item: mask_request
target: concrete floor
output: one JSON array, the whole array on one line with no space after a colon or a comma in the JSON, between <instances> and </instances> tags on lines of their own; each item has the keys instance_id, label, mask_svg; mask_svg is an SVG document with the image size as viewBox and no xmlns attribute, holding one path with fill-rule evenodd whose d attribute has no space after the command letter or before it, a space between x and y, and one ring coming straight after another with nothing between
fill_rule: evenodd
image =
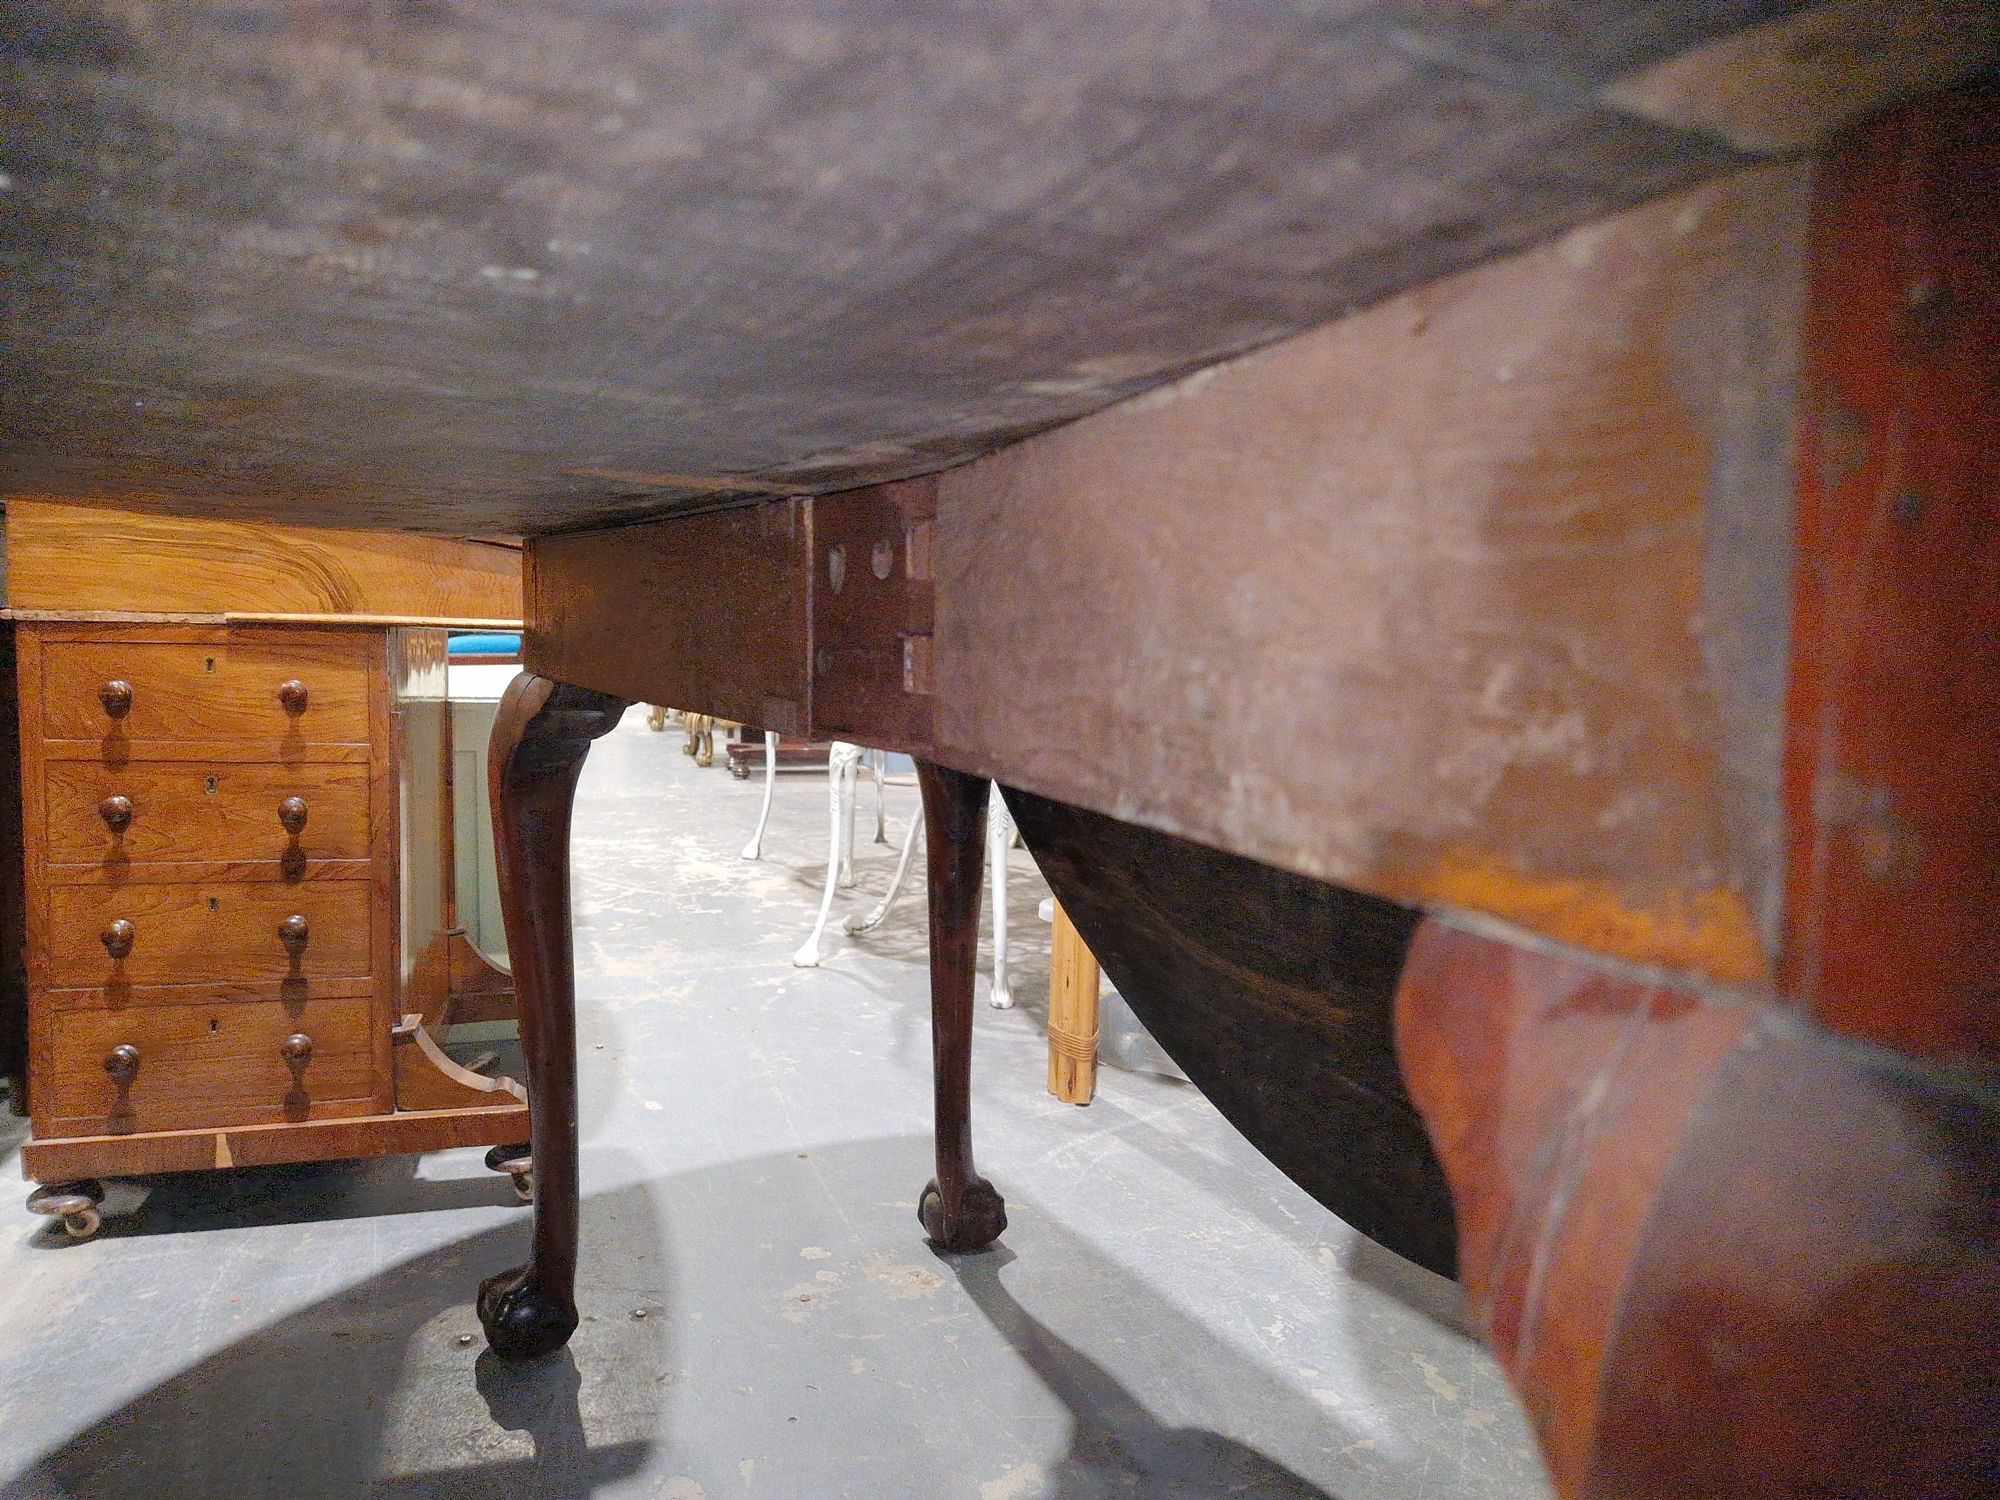
<instances>
[{"instance_id":1,"label":"concrete floor","mask_svg":"<svg viewBox=\"0 0 2000 1500\"><path fill-rule=\"evenodd\" d=\"M1006 1195L1012 1224L996 1250L960 1259L927 1249L913 1207L930 1169L927 992L920 894L869 939L830 938L821 970L789 964L816 904L825 850L825 778L785 778L762 862L737 858L756 815L758 786L697 768L636 712L592 754L579 800L576 853L585 1199L581 1329L568 1352L534 1368L509 1368L484 1352L469 1302L477 1279L523 1257L527 1214L475 1153L155 1179L115 1186L100 1239L71 1245L26 1212L12 1120L0 1175L0 1497L216 1500L220 1497L746 1497L1009 1500L1208 1496L1541 1500L1549 1494L1521 1415L1493 1363L1460 1329L1456 1289L1361 1240L1267 1165L1184 1083L1108 1069L1089 1109L1060 1105L1044 1091L1047 929L1032 918L1044 888L1024 852L1013 856L1018 1010L978 1009L974 1117L982 1169ZM894 849L868 845L866 817L851 911L886 887ZM890 837L901 838L916 792L890 787Z\"/></svg>"}]
</instances>

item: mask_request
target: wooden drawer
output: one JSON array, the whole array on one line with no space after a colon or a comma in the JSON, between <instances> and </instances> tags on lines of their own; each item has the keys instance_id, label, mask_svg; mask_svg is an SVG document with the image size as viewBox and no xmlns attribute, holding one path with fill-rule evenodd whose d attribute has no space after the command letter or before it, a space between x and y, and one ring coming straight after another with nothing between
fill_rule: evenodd
<instances>
[{"instance_id":1,"label":"wooden drawer","mask_svg":"<svg viewBox=\"0 0 2000 1500\"><path fill-rule=\"evenodd\" d=\"M291 883L238 881L171 885L59 885L49 889L49 985L93 988L266 979L366 976L371 972L371 883L366 880L325 880ZM134 927L129 955L114 960L102 937L120 919ZM296 914L306 919L306 936L295 957L281 937L281 925Z\"/></svg>"},{"instance_id":2,"label":"wooden drawer","mask_svg":"<svg viewBox=\"0 0 2000 1500\"><path fill-rule=\"evenodd\" d=\"M148 1009L67 1011L54 1017L50 1077L36 1086L52 1090L51 1114L59 1133L78 1135L267 1123L367 1112L375 1092L370 999L315 1000L298 1006L280 1002L180 1005ZM122 1090L105 1064L120 1045L137 1049L137 1067ZM294 1033L311 1038L310 1057L296 1077L281 1048Z\"/></svg>"},{"instance_id":3,"label":"wooden drawer","mask_svg":"<svg viewBox=\"0 0 2000 1500\"><path fill-rule=\"evenodd\" d=\"M265 763L134 762L115 768L93 761L51 761L45 770L46 858L51 865L111 866L122 863L363 859L369 858L369 772L364 765L312 765L296 767ZM282 824L279 805L295 796L305 804L305 823L295 841ZM131 804L129 824L119 833L100 811L110 799L123 796Z\"/></svg>"},{"instance_id":4,"label":"wooden drawer","mask_svg":"<svg viewBox=\"0 0 2000 1500\"><path fill-rule=\"evenodd\" d=\"M42 735L45 740L208 741L365 744L369 737L369 669L381 642L373 635L347 639L281 635L250 642L193 642L51 641L42 643ZM130 707L119 717L107 710L99 690L116 681L131 687ZM294 711L279 698L280 688L294 680L305 687L304 703Z\"/></svg>"}]
</instances>

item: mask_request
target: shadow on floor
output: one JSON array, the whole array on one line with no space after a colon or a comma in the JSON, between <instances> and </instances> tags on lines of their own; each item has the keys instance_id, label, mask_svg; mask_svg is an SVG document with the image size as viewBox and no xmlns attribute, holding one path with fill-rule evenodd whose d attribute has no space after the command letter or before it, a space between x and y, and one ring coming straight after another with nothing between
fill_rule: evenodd
<instances>
[{"instance_id":1,"label":"shadow on floor","mask_svg":"<svg viewBox=\"0 0 2000 1500\"><path fill-rule=\"evenodd\" d=\"M202 1171L108 1180L102 1238L138 1237L486 1207L516 1207L520 1203L509 1178L499 1173L429 1181L417 1177L418 1156L391 1157L239 1168L224 1172ZM60 1249L73 1243L62 1233L59 1221L49 1220L33 1238L37 1249Z\"/></svg>"},{"instance_id":2,"label":"shadow on floor","mask_svg":"<svg viewBox=\"0 0 2000 1500\"><path fill-rule=\"evenodd\" d=\"M932 1168L927 1137L898 1136L772 1153L673 1174L584 1201L583 1324L569 1352L526 1368L487 1355L469 1302L478 1280L525 1257L528 1219L451 1243L245 1336L90 1424L0 1488L0 1500L583 1500L668 1460L708 1484L684 1480L661 1495L738 1493L732 1471L765 1454L780 1495L848 1495L859 1472L883 1500L929 1500L1010 1462L1005 1494L1023 1499L1336 1500L1363 1452L1372 1494L1400 1473L1414 1481L1430 1447L1462 1441L1455 1414L1404 1413L1390 1431L1373 1415L1413 1381L1402 1342L1325 1323L1350 1319L1337 1286L1316 1334L1290 1346L1328 1368L1339 1393L1303 1390L1240 1352L1176 1301L1214 1278L1188 1278L1199 1222L1175 1213L1110 1257L1035 1204L1032 1180L1000 1183L1018 1193L1005 1246L971 1257L928 1255L908 1196ZM220 1269L208 1250L174 1259L148 1245L161 1295L213 1286ZM1043 1411L1070 1434L1048 1446L968 1413ZM117 1368L118 1309L101 1296L89 1320L96 1369ZM296 1183L271 1211L302 1219L312 1185ZM1312 1279L1290 1279L1289 1296L1315 1299ZM668 1287L663 1225L670 1225L675 1284ZM1112 1196L1136 1188L1112 1175L1098 1189ZM52 1366L48 1400L89 1401L57 1388ZM217 1313L189 1296L188 1320Z\"/></svg>"},{"instance_id":3,"label":"shadow on floor","mask_svg":"<svg viewBox=\"0 0 2000 1500\"><path fill-rule=\"evenodd\" d=\"M0 1489L0 1500L228 1500L282 1496L289 1500L497 1500L501 1497L579 1500L643 1467L660 1420L656 1404L670 1368L669 1317L633 1320L628 1313L635 1295L661 1306L657 1291L634 1283L659 1279L656 1216L646 1190L635 1188L585 1201L583 1227L601 1262L616 1265L618 1288L578 1287L586 1320L569 1352L526 1366L510 1366L487 1353L469 1302L479 1279L526 1258L527 1219L418 1257L241 1339L96 1422Z\"/></svg>"},{"instance_id":4,"label":"shadow on floor","mask_svg":"<svg viewBox=\"0 0 2000 1500\"><path fill-rule=\"evenodd\" d=\"M1258 1500L1338 1500L1332 1494L1245 1444L1204 1428L1164 1426L1113 1376L1026 1311L1000 1281L999 1272L1016 1259L1012 1251L999 1246L982 1254L943 1257L978 1308L1071 1414L1074 1426L1070 1449L1052 1469L1044 1500L1093 1500L1117 1494L1163 1497L1251 1496Z\"/></svg>"},{"instance_id":5,"label":"shadow on floor","mask_svg":"<svg viewBox=\"0 0 2000 1500\"><path fill-rule=\"evenodd\" d=\"M809 1474L795 1457L783 1492L803 1499L843 1493L864 1448L874 1456L875 1495L902 1500L973 1491L972 1479L1017 1500L1210 1500L1338 1500L1337 1477L1362 1463L1336 1455L1359 1449L1375 1471L1411 1460L1372 1426L1373 1396L1408 1385L1401 1352L1366 1349L1345 1328L1313 1346L1353 1372L1340 1412L1240 1353L1177 1303L1189 1291L1188 1264L1213 1253L1184 1232L1213 1226L1178 1217L1113 1259L1034 1202L1034 1184L1014 1172L996 1184L1014 1196L1002 1244L972 1257L929 1250L915 1221L915 1189L933 1169L927 1137L891 1137L742 1160L656 1183L684 1264L714 1269L731 1259L748 1263L748 1275L722 1283L745 1304L733 1317L731 1346L697 1362L697 1383L725 1389L790 1369L836 1373L853 1352L894 1363L817 1394L839 1393ZM807 1292L814 1311L793 1310L781 1342L758 1354L756 1306L780 1306ZM1042 1456L1049 1419L1070 1432L1054 1460ZM1106 1180L1100 1192L1117 1200L1126 1185ZM933 1301L931 1266L948 1273ZM1045 1406L1027 1393L1033 1384L1054 1399ZM817 1283L801 1278L801 1255ZM1314 1479L1291 1466L1309 1461ZM888 1335L894 1345L859 1343Z\"/></svg>"}]
</instances>

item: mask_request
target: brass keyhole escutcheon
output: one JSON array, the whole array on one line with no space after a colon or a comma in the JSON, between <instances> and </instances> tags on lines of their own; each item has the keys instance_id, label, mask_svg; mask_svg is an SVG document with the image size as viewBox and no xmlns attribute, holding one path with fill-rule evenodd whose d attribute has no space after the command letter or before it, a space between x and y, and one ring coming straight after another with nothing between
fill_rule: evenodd
<instances>
[{"instance_id":1,"label":"brass keyhole escutcheon","mask_svg":"<svg viewBox=\"0 0 2000 1500\"><path fill-rule=\"evenodd\" d=\"M204 778L204 788L206 793L210 795L217 794L219 789L219 778L211 775Z\"/></svg>"},{"instance_id":2,"label":"brass keyhole escutcheon","mask_svg":"<svg viewBox=\"0 0 2000 1500\"><path fill-rule=\"evenodd\" d=\"M212 896L207 898L207 907L209 912L214 913L219 912L219 898Z\"/></svg>"},{"instance_id":3,"label":"brass keyhole escutcheon","mask_svg":"<svg viewBox=\"0 0 2000 1500\"><path fill-rule=\"evenodd\" d=\"M215 670L215 658L211 656L204 658L204 671L209 674L213 674Z\"/></svg>"}]
</instances>

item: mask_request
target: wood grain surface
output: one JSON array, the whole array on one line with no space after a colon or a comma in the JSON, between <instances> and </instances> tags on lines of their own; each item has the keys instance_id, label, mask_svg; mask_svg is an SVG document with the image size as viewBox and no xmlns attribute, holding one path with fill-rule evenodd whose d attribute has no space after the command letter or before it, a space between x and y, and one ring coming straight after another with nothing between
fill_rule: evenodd
<instances>
[{"instance_id":1,"label":"wood grain surface","mask_svg":"<svg viewBox=\"0 0 2000 1500\"><path fill-rule=\"evenodd\" d=\"M511 1103L505 1106L314 1119L284 1124L30 1141L22 1146L22 1170L32 1181L45 1182L294 1162L357 1159L519 1142L527 1130L527 1109Z\"/></svg>"},{"instance_id":2,"label":"wood grain surface","mask_svg":"<svg viewBox=\"0 0 2000 1500\"><path fill-rule=\"evenodd\" d=\"M1740 173L1574 232L1543 249L1481 267L940 476L927 593L935 635L871 615L854 668L921 643L935 705L932 744L911 743L910 690L850 691L838 731L855 742L902 746L1041 794L1395 900L1473 908L1576 945L1742 987L1772 983L1786 871L1780 768L1792 551L1790 446L1810 172L1787 166ZM868 490L631 528L533 539L528 660L560 679L755 720L762 693L813 733L850 660L815 632L829 626L833 515L877 502Z\"/></svg>"},{"instance_id":3,"label":"wood grain surface","mask_svg":"<svg viewBox=\"0 0 2000 1500\"><path fill-rule=\"evenodd\" d=\"M1976 1080L1838 1036L1779 1004L1726 1002L1620 975L1584 961L1426 922L1413 943L1396 998L1397 1053L1453 1188L1467 1305L1529 1409L1558 1493L1568 1500L1768 1500L1819 1494L1870 1500L1976 1500L2000 1471L2000 1223L2000 1096Z\"/></svg>"},{"instance_id":4,"label":"wood grain surface","mask_svg":"<svg viewBox=\"0 0 2000 1500\"><path fill-rule=\"evenodd\" d=\"M320 624L342 616L378 616L519 619L521 608L520 553L512 547L398 533L338 531L210 519L198 520L42 502L16 495L5 506L7 562L6 601L10 608L64 612L104 611L318 616Z\"/></svg>"},{"instance_id":5,"label":"wood grain surface","mask_svg":"<svg viewBox=\"0 0 2000 1500\"><path fill-rule=\"evenodd\" d=\"M941 476L937 560L938 754L1043 795L1403 901L1477 908L1564 941L1737 984L1769 982L1783 878L1778 797L1790 528L1784 507L1809 174L1790 166L1736 175L1576 231L1545 248L1463 274ZM1072 727L1082 717L1096 726L1081 754Z\"/></svg>"},{"instance_id":6,"label":"wood grain surface","mask_svg":"<svg viewBox=\"0 0 2000 1500\"><path fill-rule=\"evenodd\" d=\"M44 1077L51 1096L47 1103L52 1135L86 1135L194 1127L277 1123L330 1113L352 1115L371 1113L375 1085L369 999L359 997L292 1004L278 1002L175 1006L124 1011L80 1010L63 1012L54 1020L53 1067ZM106 1056L121 1043L137 1047L140 1056L136 1075L122 1097L105 1067ZM301 1097L280 1047L294 1033L309 1035L313 1044Z\"/></svg>"},{"instance_id":7,"label":"wood grain surface","mask_svg":"<svg viewBox=\"0 0 2000 1500\"><path fill-rule=\"evenodd\" d=\"M1090 0L1003 0L977 7L830 0L805 14L756 0L705 0L663 9L584 0L555 13L525 0L417 11L230 9L12 0L8 216L4 491L296 523L525 533L626 520L677 502L835 489L933 471L1232 355L1796 142L1760 139L1745 99L1813 100L1812 127L1981 67L1980 7L1861 7L1873 37L1786 35L1739 63L1707 45L1801 9L1789 0L1549 0L1531 5L1231 2L1189 10Z\"/></svg>"},{"instance_id":8,"label":"wood grain surface","mask_svg":"<svg viewBox=\"0 0 2000 1500\"><path fill-rule=\"evenodd\" d=\"M1797 571L1785 769L1790 862L1782 983L1829 1025L1914 1054L1990 1068L2000 1063L2000 485L2000 259L2000 88L1962 93L1887 116L1846 139L1826 160L1814 215L1812 291L1805 331L1806 402L1800 436L1799 547L1812 564Z\"/></svg>"},{"instance_id":9,"label":"wood grain surface","mask_svg":"<svg viewBox=\"0 0 2000 1500\"><path fill-rule=\"evenodd\" d=\"M175 633L161 626L124 641L110 631L69 641L52 634L38 636L45 659L42 734L50 740L101 741L113 757L119 745L142 741L236 739L249 742L290 742L300 745L369 743L369 676L382 645L379 632L343 634L302 632L281 640L244 638L224 631ZM118 680L132 686L131 709L121 718L112 718L99 699L100 687ZM289 714L277 695L282 685L295 680L304 684L309 695L303 712Z\"/></svg>"},{"instance_id":10,"label":"wood grain surface","mask_svg":"<svg viewBox=\"0 0 2000 1500\"><path fill-rule=\"evenodd\" d=\"M46 763L42 847L54 880L66 879L65 865L107 872L139 862L282 862L289 854L299 862L298 878L306 878L307 865L324 860L366 861L370 854L369 776L366 766L217 765L207 761L128 763L118 769L92 762L58 761ZM129 827L115 833L98 811L106 799L122 795L133 805ZM280 823L280 804L294 796L306 804L306 823L295 839Z\"/></svg>"},{"instance_id":11,"label":"wood grain surface","mask_svg":"<svg viewBox=\"0 0 2000 1500\"><path fill-rule=\"evenodd\" d=\"M523 653L525 670L640 700L704 712L793 736L805 734L810 717L811 511L807 503L790 500L663 523L534 539L528 551L528 626Z\"/></svg>"},{"instance_id":12,"label":"wood grain surface","mask_svg":"<svg viewBox=\"0 0 2000 1500\"><path fill-rule=\"evenodd\" d=\"M347 880L288 883L211 881L169 885L53 885L48 892L51 984L76 987L277 979L291 976L321 978L364 976L374 972L370 882ZM98 939L109 922L129 920L138 933L128 958L114 962ZM293 915L304 916L310 932L296 959L280 937L280 925Z\"/></svg>"}]
</instances>

